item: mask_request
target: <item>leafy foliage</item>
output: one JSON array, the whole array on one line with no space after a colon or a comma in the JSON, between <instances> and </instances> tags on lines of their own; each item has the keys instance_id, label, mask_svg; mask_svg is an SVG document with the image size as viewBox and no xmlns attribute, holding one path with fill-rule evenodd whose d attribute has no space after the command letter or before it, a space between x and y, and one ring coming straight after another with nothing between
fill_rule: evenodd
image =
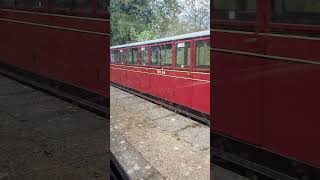
<instances>
[{"instance_id":1,"label":"leafy foliage","mask_svg":"<svg viewBox=\"0 0 320 180\"><path fill-rule=\"evenodd\" d=\"M111 24L111 37L112 35L111 44L115 45L128 43L147 40L170 36L206 29L208 27L192 28L188 28L194 25L188 21L188 16L181 18L183 14L182 12L186 10L182 0L113 0L110 2ZM203 11L202 14L205 14L209 20L209 12ZM196 1L205 1L209 3L209 0L193 0ZM196 13L200 11L193 11Z\"/></svg>"}]
</instances>

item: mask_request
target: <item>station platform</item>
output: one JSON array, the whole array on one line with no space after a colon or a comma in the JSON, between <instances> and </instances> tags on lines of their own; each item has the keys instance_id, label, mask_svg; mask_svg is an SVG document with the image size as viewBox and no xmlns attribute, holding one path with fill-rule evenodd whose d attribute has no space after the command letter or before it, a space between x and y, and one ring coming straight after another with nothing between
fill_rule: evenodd
<instances>
[{"instance_id":1,"label":"station platform","mask_svg":"<svg viewBox=\"0 0 320 180\"><path fill-rule=\"evenodd\" d=\"M131 179L179 179L206 180L210 179L210 132L209 127L182 116L146 100L119 89L111 86L110 91L110 145L111 151Z\"/></svg>"},{"instance_id":2,"label":"station platform","mask_svg":"<svg viewBox=\"0 0 320 180\"><path fill-rule=\"evenodd\" d=\"M74 180L100 179L103 180L108 179L106 168L106 162L108 162L107 149L107 143L108 133L106 123L106 118L97 115L77 107L60 99L34 89L0 75L0 176L0 180L15 179L20 180L67 179Z\"/></svg>"}]
</instances>

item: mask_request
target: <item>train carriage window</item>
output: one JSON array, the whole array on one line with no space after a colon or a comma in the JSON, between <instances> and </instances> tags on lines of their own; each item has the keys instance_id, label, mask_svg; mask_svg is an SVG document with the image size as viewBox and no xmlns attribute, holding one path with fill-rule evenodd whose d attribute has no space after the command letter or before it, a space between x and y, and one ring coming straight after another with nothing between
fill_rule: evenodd
<instances>
[{"instance_id":1,"label":"train carriage window","mask_svg":"<svg viewBox=\"0 0 320 180\"><path fill-rule=\"evenodd\" d=\"M153 65L158 66L160 62L160 53L159 55L160 51L160 47L158 46L153 46L155 47L151 47L151 57L150 55L151 59L151 65Z\"/></svg>"},{"instance_id":2,"label":"train carriage window","mask_svg":"<svg viewBox=\"0 0 320 180\"><path fill-rule=\"evenodd\" d=\"M28 6L28 3L24 0L16 0L14 1L15 5L14 4L15 8L22 8Z\"/></svg>"},{"instance_id":3,"label":"train carriage window","mask_svg":"<svg viewBox=\"0 0 320 180\"><path fill-rule=\"evenodd\" d=\"M108 7L108 3L107 0L98 0L97 10L100 11L107 11Z\"/></svg>"},{"instance_id":4,"label":"train carriage window","mask_svg":"<svg viewBox=\"0 0 320 180\"><path fill-rule=\"evenodd\" d=\"M132 63L134 64L138 64L138 49L137 48L133 48L132 51Z\"/></svg>"},{"instance_id":5,"label":"train carriage window","mask_svg":"<svg viewBox=\"0 0 320 180\"><path fill-rule=\"evenodd\" d=\"M91 1L89 0L73 0L73 7L74 9L89 10L91 9Z\"/></svg>"},{"instance_id":6,"label":"train carriage window","mask_svg":"<svg viewBox=\"0 0 320 180\"><path fill-rule=\"evenodd\" d=\"M32 0L31 3L32 8L44 8L48 6L48 0Z\"/></svg>"},{"instance_id":7,"label":"train carriage window","mask_svg":"<svg viewBox=\"0 0 320 180\"><path fill-rule=\"evenodd\" d=\"M120 60L121 64L124 64L125 60L125 58L123 50L121 48L120 53Z\"/></svg>"},{"instance_id":8,"label":"train carriage window","mask_svg":"<svg viewBox=\"0 0 320 180\"><path fill-rule=\"evenodd\" d=\"M15 7L14 6L15 1L13 0L0 0L0 7L11 8Z\"/></svg>"},{"instance_id":9,"label":"train carriage window","mask_svg":"<svg viewBox=\"0 0 320 180\"><path fill-rule=\"evenodd\" d=\"M207 40L205 41L197 41L196 44L196 68L207 69L211 68L210 67L210 48L209 41Z\"/></svg>"},{"instance_id":10,"label":"train carriage window","mask_svg":"<svg viewBox=\"0 0 320 180\"><path fill-rule=\"evenodd\" d=\"M145 66L146 65L148 65L148 52L146 47L141 47L140 52L140 63Z\"/></svg>"},{"instance_id":11,"label":"train carriage window","mask_svg":"<svg viewBox=\"0 0 320 180\"><path fill-rule=\"evenodd\" d=\"M188 42L184 42L182 43L178 43L176 46L176 66L178 67L185 68L190 66L190 43Z\"/></svg>"},{"instance_id":12,"label":"train carriage window","mask_svg":"<svg viewBox=\"0 0 320 180\"><path fill-rule=\"evenodd\" d=\"M73 4L72 0L53 0L53 3L55 8L64 9L71 9L73 5Z\"/></svg>"},{"instance_id":13,"label":"train carriage window","mask_svg":"<svg viewBox=\"0 0 320 180\"><path fill-rule=\"evenodd\" d=\"M120 53L116 50L114 51L112 51L111 56L111 63L113 63L113 64L118 62L119 54Z\"/></svg>"},{"instance_id":14,"label":"train carriage window","mask_svg":"<svg viewBox=\"0 0 320 180\"><path fill-rule=\"evenodd\" d=\"M272 3L272 7L273 11L272 16L272 21L276 23L284 23L297 24L316 25L320 25L320 1L318 0L273 0Z\"/></svg>"},{"instance_id":15,"label":"train carriage window","mask_svg":"<svg viewBox=\"0 0 320 180\"><path fill-rule=\"evenodd\" d=\"M165 44L167 45L162 45L161 48L161 52L160 57L161 55L160 59L161 57L161 65L164 66L171 66L172 64L172 45L170 44Z\"/></svg>"},{"instance_id":16,"label":"train carriage window","mask_svg":"<svg viewBox=\"0 0 320 180\"><path fill-rule=\"evenodd\" d=\"M126 52L126 64L133 64L133 53L132 49L127 49Z\"/></svg>"},{"instance_id":17,"label":"train carriage window","mask_svg":"<svg viewBox=\"0 0 320 180\"><path fill-rule=\"evenodd\" d=\"M254 21L256 18L256 0L213 0L213 10L214 14L213 15L214 19L223 20L231 20L250 21Z\"/></svg>"}]
</instances>

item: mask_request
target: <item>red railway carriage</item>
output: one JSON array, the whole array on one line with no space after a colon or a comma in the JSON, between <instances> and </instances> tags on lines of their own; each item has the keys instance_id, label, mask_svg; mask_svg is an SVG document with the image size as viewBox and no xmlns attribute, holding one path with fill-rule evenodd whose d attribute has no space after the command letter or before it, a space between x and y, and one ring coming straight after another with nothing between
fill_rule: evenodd
<instances>
[{"instance_id":1,"label":"red railway carriage","mask_svg":"<svg viewBox=\"0 0 320 180\"><path fill-rule=\"evenodd\" d=\"M103 98L109 97L109 93L106 89L106 85L109 80L109 74L104 68L108 66L109 50L109 16L107 10L108 1L102 0L0 0L0 61L2 62L45 77L62 82L95 94Z\"/></svg>"},{"instance_id":2,"label":"red railway carriage","mask_svg":"<svg viewBox=\"0 0 320 180\"><path fill-rule=\"evenodd\" d=\"M221 158L241 164L246 167L278 179L309 179L316 180L320 179L319 173L320 161L320 149L319 138L320 117L318 106L320 95L319 77L320 73L320 2L311 0L214 0L212 4L213 23L212 28L212 69L214 79L212 91L214 95L213 104L211 112L213 120L211 127L213 134L212 143L215 155Z\"/></svg>"},{"instance_id":3,"label":"red railway carriage","mask_svg":"<svg viewBox=\"0 0 320 180\"><path fill-rule=\"evenodd\" d=\"M209 69L210 65L209 36L209 31L199 32L154 40L111 47L111 63L110 67L111 73L111 82L115 83L170 102L174 103L203 114L209 114L210 108L210 78Z\"/></svg>"}]
</instances>

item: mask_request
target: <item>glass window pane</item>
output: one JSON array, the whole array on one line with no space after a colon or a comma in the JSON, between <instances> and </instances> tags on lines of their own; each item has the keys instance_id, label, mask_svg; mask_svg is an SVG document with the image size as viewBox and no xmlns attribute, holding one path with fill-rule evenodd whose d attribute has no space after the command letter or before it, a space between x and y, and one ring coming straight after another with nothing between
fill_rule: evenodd
<instances>
[{"instance_id":1,"label":"glass window pane","mask_svg":"<svg viewBox=\"0 0 320 180\"><path fill-rule=\"evenodd\" d=\"M107 11L108 7L108 3L107 0L98 0L98 4L97 9L100 11Z\"/></svg>"},{"instance_id":2,"label":"glass window pane","mask_svg":"<svg viewBox=\"0 0 320 180\"><path fill-rule=\"evenodd\" d=\"M157 46L155 47L151 47L151 65L153 65L158 66L160 62L159 57L160 59L160 53L159 55L160 49L161 48Z\"/></svg>"},{"instance_id":3,"label":"glass window pane","mask_svg":"<svg viewBox=\"0 0 320 180\"><path fill-rule=\"evenodd\" d=\"M273 12L272 17L272 21L278 23L302 24L311 25L320 25L320 1L318 0L273 0L272 3Z\"/></svg>"},{"instance_id":4,"label":"glass window pane","mask_svg":"<svg viewBox=\"0 0 320 180\"><path fill-rule=\"evenodd\" d=\"M171 66L172 64L172 45L170 44L166 44L168 45L162 45L161 48L161 65L164 66Z\"/></svg>"},{"instance_id":5,"label":"glass window pane","mask_svg":"<svg viewBox=\"0 0 320 180\"><path fill-rule=\"evenodd\" d=\"M14 0L0 0L0 6L3 7L13 7L14 5Z\"/></svg>"},{"instance_id":6,"label":"glass window pane","mask_svg":"<svg viewBox=\"0 0 320 180\"><path fill-rule=\"evenodd\" d=\"M91 8L91 1L89 0L73 0L74 4L74 6L73 4L74 9L90 10Z\"/></svg>"},{"instance_id":7,"label":"glass window pane","mask_svg":"<svg viewBox=\"0 0 320 180\"><path fill-rule=\"evenodd\" d=\"M196 44L196 68L210 69L210 48L209 41L197 41Z\"/></svg>"},{"instance_id":8,"label":"glass window pane","mask_svg":"<svg viewBox=\"0 0 320 180\"><path fill-rule=\"evenodd\" d=\"M138 64L138 50L139 49L135 48L133 49L132 50L132 63L134 64Z\"/></svg>"},{"instance_id":9,"label":"glass window pane","mask_svg":"<svg viewBox=\"0 0 320 180\"><path fill-rule=\"evenodd\" d=\"M114 53L113 51L111 54L110 60L111 58L111 61L109 62L114 63L115 62Z\"/></svg>"},{"instance_id":10,"label":"glass window pane","mask_svg":"<svg viewBox=\"0 0 320 180\"><path fill-rule=\"evenodd\" d=\"M25 0L16 0L14 1L15 5L15 8L20 8L29 6L31 3L31 7L34 8L46 8L48 5L48 0L33 0L29 1ZM0 0L1 3L2 0ZM3 0L5 1L7 0Z\"/></svg>"},{"instance_id":11,"label":"glass window pane","mask_svg":"<svg viewBox=\"0 0 320 180\"><path fill-rule=\"evenodd\" d=\"M190 66L190 43L188 42L184 42L186 43L178 43L176 47L176 66L178 67L185 68Z\"/></svg>"},{"instance_id":12,"label":"glass window pane","mask_svg":"<svg viewBox=\"0 0 320 180\"><path fill-rule=\"evenodd\" d=\"M57 8L70 8L71 10L72 6L72 0L53 0L54 4L54 7Z\"/></svg>"},{"instance_id":13,"label":"glass window pane","mask_svg":"<svg viewBox=\"0 0 320 180\"><path fill-rule=\"evenodd\" d=\"M15 7L18 8L19 8L27 6L27 2L24 0L15 0ZM1 0L0 1L1 3Z\"/></svg>"},{"instance_id":14,"label":"glass window pane","mask_svg":"<svg viewBox=\"0 0 320 180\"><path fill-rule=\"evenodd\" d=\"M119 54L117 50L113 51L112 50L111 57L111 63L117 63L118 61L118 56Z\"/></svg>"},{"instance_id":15,"label":"glass window pane","mask_svg":"<svg viewBox=\"0 0 320 180\"><path fill-rule=\"evenodd\" d=\"M44 8L48 7L48 0L31 0L31 7L34 8Z\"/></svg>"},{"instance_id":16,"label":"glass window pane","mask_svg":"<svg viewBox=\"0 0 320 180\"><path fill-rule=\"evenodd\" d=\"M166 52L165 46L163 46L165 45L161 46L161 51L160 55L161 65L164 65L165 64Z\"/></svg>"},{"instance_id":17,"label":"glass window pane","mask_svg":"<svg viewBox=\"0 0 320 180\"><path fill-rule=\"evenodd\" d=\"M132 64L133 63L132 59L133 57L133 53L132 49L127 49L126 52L126 64Z\"/></svg>"},{"instance_id":18,"label":"glass window pane","mask_svg":"<svg viewBox=\"0 0 320 180\"><path fill-rule=\"evenodd\" d=\"M147 48L143 47L140 49L140 60L142 65L148 65L148 55L147 52L148 54Z\"/></svg>"},{"instance_id":19,"label":"glass window pane","mask_svg":"<svg viewBox=\"0 0 320 180\"><path fill-rule=\"evenodd\" d=\"M48 6L48 0L32 0L31 3L32 3L32 7L35 8L44 8Z\"/></svg>"},{"instance_id":20,"label":"glass window pane","mask_svg":"<svg viewBox=\"0 0 320 180\"><path fill-rule=\"evenodd\" d=\"M213 0L213 15L214 19L223 20L232 20L251 21L255 21L256 17L256 0Z\"/></svg>"},{"instance_id":21,"label":"glass window pane","mask_svg":"<svg viewBox=\"0 0 320 180\"><path fill-rule=\"evenodd\" d=\"M124 64L125 60L125 58L123 50L120 50L120 60L121 64Z\"/></svg>"}]
</instances>

